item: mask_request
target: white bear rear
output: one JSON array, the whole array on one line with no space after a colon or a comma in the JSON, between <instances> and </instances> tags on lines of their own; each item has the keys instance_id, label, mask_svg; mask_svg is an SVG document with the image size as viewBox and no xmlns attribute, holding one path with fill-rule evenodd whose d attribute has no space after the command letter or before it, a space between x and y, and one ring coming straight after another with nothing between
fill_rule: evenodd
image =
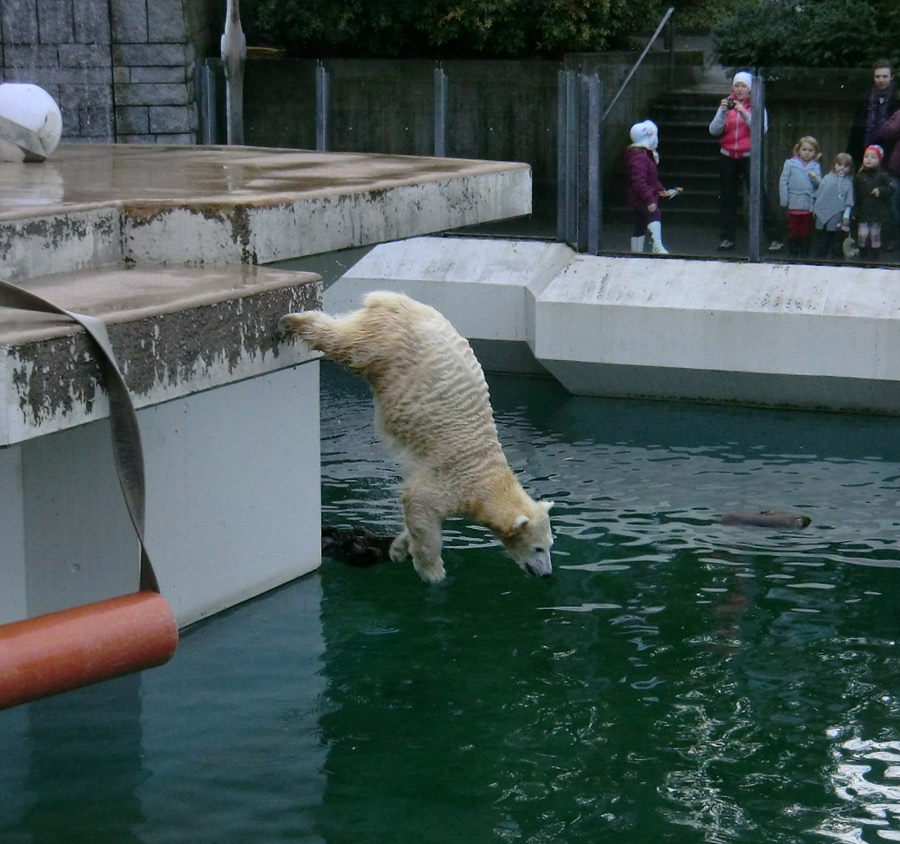
<instances>
[{"instance_id":1,"label":"white bear rear","mask_svg":"<svg viewBox=\"0 0 900 844\"><path fill-rule=\"evenodd\" d=\"M402 294L380 291L367 294L362 309L337 319L315 311L284 315L278 326L283 333L297 333L310 345L347 368L366 377L373 389L377 425L384 442L400 458L406 482L401 497L405 526L391 547L391 557L397 561L410 557L423 580L440 581L445 575L441 554L441 523L447 516L467 516L491 529L525 572L543 576L551 574L549 502L536 502L527 495L509 468L499 442L483 372L468 343L439 312Z\"/></svg>"}]
</instances>

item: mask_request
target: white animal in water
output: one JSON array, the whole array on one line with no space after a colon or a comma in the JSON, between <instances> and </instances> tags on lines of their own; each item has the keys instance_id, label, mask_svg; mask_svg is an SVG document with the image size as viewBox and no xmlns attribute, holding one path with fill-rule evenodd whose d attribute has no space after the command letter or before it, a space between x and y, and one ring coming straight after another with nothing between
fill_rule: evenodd
<instances>
[{"instance_id":1,"label":"white animal in water","mask_svg":"<svg viewBox=\"0 0 900 844\"><path fill-rule=\"evenodd\" d=\"M364 308L338 319L316 311L288 314L279 321L280 332L298 334L313 348L368 379L374 393L376 423L386 445L400 457L405 480L401 498L405 527L391 545L390 556L395 562L410 558L422 579L436 583L446 576L441 554L443 520L450 516L466 516L489 528L526 573L544 576L552 573L550 550L553 541L548 512L553 502L535 501L526 493L510 469L499 442L483 372L468 343L439 312L404 295L391 292L371 292L364 298Z\"/></svg>"}]
</instances>

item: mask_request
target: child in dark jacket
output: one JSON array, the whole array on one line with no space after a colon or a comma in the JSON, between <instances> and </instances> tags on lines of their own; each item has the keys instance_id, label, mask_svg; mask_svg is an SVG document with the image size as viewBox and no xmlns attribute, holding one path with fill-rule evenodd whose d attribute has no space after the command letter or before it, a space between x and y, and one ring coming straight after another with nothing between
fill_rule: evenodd
<instances>
[{"instance_id":1,"label":"child in dark jacket","mask_svg":"<svg viewBox=\"0 0 900 844\"><path fill-rule=\"evenodd\" d=\"M666 190L659 180L657 166L659 158L657 153L658 139L658 127L648 119L631 127L630 134L632 144L626 148L625 161L628 182L627 191L627 202L634 212L634 227L631 245L631 252L643 252L645 235L649 232L652 242L652 252L659 254L669 254L662 242L659 199L663 197L670 198L681 192L682 188Z\"/></svg>"},{"instance_id":2,"label":"child in dark jacket","mask_svg":"<svg viewBox=\"0 0 900 844\"><path fill-rule=\"evenodd\" d=\"M884 150L878 145L869 145L864 151L862 164L854 180L854 190L858 228L858 242L861 261L878 261L880 257L881 237L881 225L891 220L891 211L890 198L893 193L893 187L888 173L880 167Z\"/></svg>"}]
</instances>

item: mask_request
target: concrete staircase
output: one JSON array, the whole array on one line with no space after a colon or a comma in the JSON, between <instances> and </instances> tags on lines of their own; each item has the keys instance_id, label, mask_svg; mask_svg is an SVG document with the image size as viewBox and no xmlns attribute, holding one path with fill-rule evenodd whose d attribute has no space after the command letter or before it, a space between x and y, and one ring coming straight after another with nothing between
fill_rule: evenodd
<instances>
[{"instance_id":1,"label":"concrete staircase","mask_svg":"<svg viewBox=\"0 0 900 844\"><path fill-rule=\"evenodd\" d=\"M719 102L730 91L730 80L725 70L714 61L712 39L708 36L680 36L676 49L703 50L705 57L704 71L692 88L662 93L647 115L636 116L636 120L648 117L656 123L660 132L660 179L667 188L684 187L684 193L670 202L664 200L663 212L667 223L717 228L719 213L718 200L719 190L718 141L709 134L708 128ZM604 189L605 221L610 222L631 222L631 212L625 204L626 179L622 166L612 167Z\"/></svg>"},{"instance_id":2,"label":"concrete staircase","mask_svg":"<svg viewBox=\"0 0 900 844\"><path fill-rule=\"evenodd\" d=\"M663 213L668 221L686 225L715 226L719 215L718 200L719 191L718 140L709 134L709 125L719 101L727 90L725 85L714 91L705 85L701 88L663 94L651 108L649 116L658 125L660 134L660 180L667 188L684 187L684 194L670 201L664 200ZM622 222L631 218L631 213L625 204L626 180L623 166L614 170L607 181L604 199L607 222Z\"/></svg>"},{"instance_id":3,"label":"concrete staircase","mask_svg":"<svg viewBox=\"0 0 900 844\"><path fill-rule=\"evenodd\" d=\"M669 220L706 226L715 225L719 216L719 193L718 140L709 134L709 124L723 93L704 90L668 93L657 101L650 115L660 129L660 179L667 188L684 187L684 193L664 206L664 212Z\"/></svg>"}]
</instances>

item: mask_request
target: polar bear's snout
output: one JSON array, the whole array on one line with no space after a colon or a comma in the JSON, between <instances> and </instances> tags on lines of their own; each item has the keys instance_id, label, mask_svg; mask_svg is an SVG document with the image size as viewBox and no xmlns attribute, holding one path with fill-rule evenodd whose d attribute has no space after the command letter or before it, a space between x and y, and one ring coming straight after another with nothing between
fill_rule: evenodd
<instances>
[{"instance_id":1,"label":"polar bear's snout","mask_svg":"<svg viewBox=\"0 0 900 844\"><path fill-rule=\"evenodd\" d=\"M534 576L545 577L550 576L552 572L552 565L549 550L541 548L535 548L533 556L524 562L524 567L527 573Z\"/></svg>"},{"instance_id":2,"label":"polar bear's snout","mask_svg":"<svg viewBox=\"0 0 900 844\"><path fill-rule=\"evenodd\" d=\"M551 550L553 539L548 513L554 502L546 501L533 502L531 516L521 514L514 522L511 531L499 537L507 550L519 566L529 575L545 577L552 573Z\"/></svg>"}]
</instances>

